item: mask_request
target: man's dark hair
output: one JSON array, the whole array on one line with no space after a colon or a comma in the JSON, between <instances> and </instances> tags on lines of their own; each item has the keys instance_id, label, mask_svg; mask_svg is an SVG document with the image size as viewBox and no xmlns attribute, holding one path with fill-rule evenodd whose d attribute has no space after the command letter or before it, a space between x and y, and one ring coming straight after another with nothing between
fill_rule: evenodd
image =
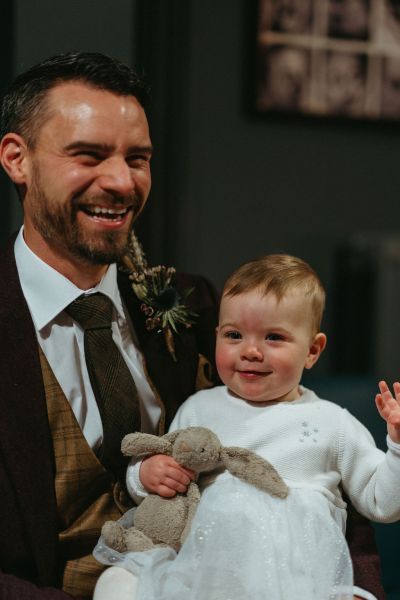
<instances>
[{"instance_id":1,"label":"man's dark hair","mask_svg":"<svg viewBox=\"0 0 400 600\"><path fill-rule=\"evenodd\" d=\"M129 67L118 60L99 53L90 52L74 53L59 53L32 67L25 72L17 76L4 95L1 110L1 137L11 131L19 134L24 137L29 146L34 147L37 134L46 117L46 104L48 91L60 83L74 81L81 82L98 89L113 92L122 96L134 96L145 109L149 96L148 88L144 81Z\"/></svg>"}]
</instances>

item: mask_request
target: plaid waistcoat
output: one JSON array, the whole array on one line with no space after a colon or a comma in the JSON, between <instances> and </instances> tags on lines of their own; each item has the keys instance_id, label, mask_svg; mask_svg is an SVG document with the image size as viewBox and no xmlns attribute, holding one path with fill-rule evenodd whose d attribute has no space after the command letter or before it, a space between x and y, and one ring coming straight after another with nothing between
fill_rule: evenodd
<instances>
[{"instance_id":1,"label":"plaid waistcoat","mask_svg":"<svg viewBox=\"0 0 400 600\"><path fill-rule=\"evenodd\" d=\"M104 468L87 442L71 408L41 349L40 356L48 415L54 450L55 468L55 486L59 524L59 567L64 591L80 599L89 600L92 596L95 584L104 567L93 558L91 553L100 533L101 526L108 519L117 520L132 504L120 482L115 482L113 475Z\"/></svg>"}]
</instances>

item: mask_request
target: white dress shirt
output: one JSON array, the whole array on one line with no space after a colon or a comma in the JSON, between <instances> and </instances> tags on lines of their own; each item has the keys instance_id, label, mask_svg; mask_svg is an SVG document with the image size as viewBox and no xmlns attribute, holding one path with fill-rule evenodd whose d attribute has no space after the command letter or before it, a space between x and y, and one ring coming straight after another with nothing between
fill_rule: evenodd
<instances>
[{"instance_id":1,"label":"white dress shirt","mask_svg":"<svg viewBox=\"0 0 400 600\"><path fill-rule=\"evenodd\" d=\"M31 314L39 343L70 405L88 443L94 450L102 443L103 431L99 411L91 386L84 356L84 330L63 310L73 301L84 293L102 292L113 301L112 334L115 342L122 354L134 379L140 400L142 431L155 434L161 412L161 408L154 395L144 373L143 358L139 350L133 326L121 299L117 284L117 268L115 264L111 265L97 286L89 290L81 290L65 277L48 265L32 252L25 242L22 227L15 243L15 256L21 286Z\"/></svg>"}]
</instances>

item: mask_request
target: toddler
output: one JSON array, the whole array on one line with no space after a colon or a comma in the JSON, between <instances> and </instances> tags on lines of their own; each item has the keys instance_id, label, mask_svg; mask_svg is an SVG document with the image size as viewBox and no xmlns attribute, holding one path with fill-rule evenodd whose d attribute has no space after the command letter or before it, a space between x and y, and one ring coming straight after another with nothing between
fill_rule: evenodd
<instances>
[{"instance_id":1,"label":"toddler","mask_svg":"<svg viewBox=\"0 0 400 600\"><path fill-rule=\"evenodd\" d=\"M380 522L391 522L400 519L400 383L394 383L395 399L384 382L380 382L376 402L379 413L388 422L387 454L378 449L366 428L345 409L320 398L300 384L303 369L311 369L326 346L326 335L319 330L326 296L316 273L302 260L286 255L269 255L241 266L226 282L222 295L216 345L216 362L219 375L224 385L196 393L179 408L170 431L191 426L204 426L213 430L224 446L239 446L251 449L272 463L291 490L286 500L275 498L221 470L203 475L198 482L203 491L189 534L178 555L170 548L157 549L142 553L132 553L134 574L140 579L131 578L126 598L140 600L299 600L351 600L354 592L365 598L373 598L369 593L354 590L351 561L345 539L346 507L341 490L345 491L358 511L370 519ZM135 497L151 492L170 497L185 490L194 474L176 464L171 457L156 455L128 468L127 486ZM123 598L121 569L115 568L105 572L97 585L95 600Z\"/></svg>"}]
</instances>

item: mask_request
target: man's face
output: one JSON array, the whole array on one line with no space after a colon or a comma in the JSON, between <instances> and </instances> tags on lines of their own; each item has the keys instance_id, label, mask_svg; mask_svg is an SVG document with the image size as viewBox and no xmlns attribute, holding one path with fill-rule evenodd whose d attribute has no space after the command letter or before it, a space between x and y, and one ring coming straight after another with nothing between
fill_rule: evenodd
<instances>
[{"instance_id":1,"label":"man's face","mask_svg":"<svg viewBox=\"0 0 400 600\"><path fill-rule=\"evenodd\" d=\"M34 147L27 150L24 206L24 233L27 244L41 257L57 268L59 260L76 261L91 264L108 264L115 261L123 254L132 224L146 202L151 186L150 166L151 146L147 120L143 109L134 97L120 95L90 87L78 81L59 85L50 90L46 109L48 116L38 133Z\"/></svg>"}]
</instances>

